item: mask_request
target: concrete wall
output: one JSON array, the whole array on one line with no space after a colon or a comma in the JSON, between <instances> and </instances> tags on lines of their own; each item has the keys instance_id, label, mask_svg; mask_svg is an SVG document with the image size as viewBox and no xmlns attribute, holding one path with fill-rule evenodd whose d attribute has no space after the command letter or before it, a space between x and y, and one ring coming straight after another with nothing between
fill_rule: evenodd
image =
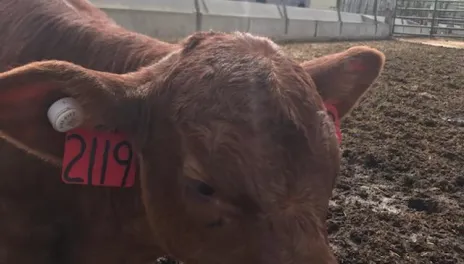
<instances>
[{"instance_id":1,"label":"concrete wall","mask_svg":"<svg viewBox=\"0 0 464 264\"><path fill-rule=\"evenodd\" d=\"M192 0L102 0L92 0L90 1L105 12L120 25L130 30L158 38L169 40L174 39L191 34L197 30L196 21L197 13L194 1Z\"/></svg>"},{"instance_id":2,"label":"concrete wall","mask_svg":"<svg viewBox=\"0 0 464 264\"><path fill-rule=\"evenodd\" d=\"M338 14L335 12L327 10L318 10L305 8L287 7L288 25L288 29L286 39L291 40L295 39L300 40L327 39L335 39L339 36L341 23L338 20Z\"/></svg>"},{"instance_id":3,"label":"concrete wall","mask_svg":"<svg viewBox=\"0 0 464 264\"><path fill-rule=\"evenodd\" d=\"M259 35L263 35L275 38L282 38L285 34L285 30L286 24L284 11L281 5L264 4L249 2L220 1L216 0L201 0L200 8L201 18L201 30L232 31L244 31Z\"/></svg>"},{"instance_id":4,"label":"concrete wall","mask_svg":"<svg viewBox=\"0 0 464 264\"><path fill-rule=\"evenodd\" d=\"M214 30L227 32L238 31L248 32L258 35L266 36L276 40L301 41L324 40L371 39L380 39L389 38L388 26L383 22L377 22L362 15L341 12L340 17L336 11L294 7L290 6L285 7L279 4L265 4L251 2L216 0L90 0L97 6L103 10L119 24L131 30L164 40L177 40L185 37L196 31Z\"/></svg>"},{"instance_id":5,"label":"concrete wall","mask_svg":"<svg viewBox=\"0 0 464 264\"><path fill-rule=\"evenodd\" d=\"M336 7L336 0L311 0L309 6L309 8L318 9L335 9Z\"/></svg>"}]
</instances>

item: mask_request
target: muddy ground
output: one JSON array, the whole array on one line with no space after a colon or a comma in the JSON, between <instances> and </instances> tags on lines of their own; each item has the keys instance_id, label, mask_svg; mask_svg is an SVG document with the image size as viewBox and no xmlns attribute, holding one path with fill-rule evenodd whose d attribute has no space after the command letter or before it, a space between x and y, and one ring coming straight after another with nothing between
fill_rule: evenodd
<instances>
[{"instance_id":1,"label":"muddy ground","mask_svg":"<svg viewBox=\"0 0 464 264\"><path fill-rule=\"evenodd\" d=\"M356 44L364 44L377 48L385 53L387 60L384 72L362 102L342 124L343 141L342 173L333 195L328 222L331 243L341 264L356 263L433 263L439 264L464 263L464 50L393 41L380 42L286 45L285 49L300 61L342 50Z\"/></svg>"},{"instance_id":2,"label":"muddy ground","mask_svg":"<svg viewBox=\"0 0 464 264\"><path fill-rule=\"evenodd\" d=\"M387 60L384 72L362 102L342 124L343 141L342 146L342 172L333 195L328 222L331 244L341 264L394 263L449 264L464 263L464 50L395 41L379 42L349 42L325 44L294 44L284 45L285 49L298 60L304 60L343 50L354 45L363 44L377 48L386 54Z\"/></svg>"}]
</instances>

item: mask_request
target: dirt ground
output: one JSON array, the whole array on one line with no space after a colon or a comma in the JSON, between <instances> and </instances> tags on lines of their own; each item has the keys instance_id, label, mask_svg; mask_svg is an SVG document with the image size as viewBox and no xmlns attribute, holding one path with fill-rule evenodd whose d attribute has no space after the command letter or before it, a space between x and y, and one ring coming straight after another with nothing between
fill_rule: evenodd
<instances>
[{"instance_id":1,"label":"dirt ground","mask_svg":"<svg viewBox=\"0 0 464 264\"><path fill-rule=\"evenodd\" d=\"M342 124L343 144L342 172L332 199L328 222L331 243L341 264L382 263L428 263L439 264L464 263L464 49L458 49L395 41L380 42L317 44L293 44L284 46L296 59L302 60L340 51L354 45L363 44L377 48L385 53L387 60L384 72L362 102Z\"/></svg>"},{"instance_id":2,"label":"dirt ground","mask_svg":"<svg viewBox=\"0 0 464 264\"><path fill-rule=\"evenodd\" d=\"M399 39L399 40L409 42L419 43L431 45L436 46L446 47L453 48L458 48L463 49L464 47L464 41L448 40L450 39L437 38L433 39L427 38L407 38L403 39Z\"/></svg>"},{"instance_id":3,"label":"dirt ground","mask_svg":"<svg viewBox=\"0 0 464 264\"><path fill-rule=\"evenodd\" d=\"M332 198L328 222L331 244L341 264L388 263L447 264L464 263L464 49L449 48L397 41L379 42L349 42L325 44L286 44L283 48L298 60L304 60L343 50L354 45L362 44L377 48L386 54L387 60L384 72L362 102L342 124L343 141L342 146L342 172Z\"/></svg>"}]
</instances>

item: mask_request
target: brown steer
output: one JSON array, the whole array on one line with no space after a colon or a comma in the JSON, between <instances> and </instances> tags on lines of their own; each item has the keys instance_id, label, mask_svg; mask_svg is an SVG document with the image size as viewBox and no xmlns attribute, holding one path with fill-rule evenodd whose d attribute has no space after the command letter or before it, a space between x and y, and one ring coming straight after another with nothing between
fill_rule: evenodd
<instances>
[{"instance_id":1,"label":"brown steer","mask_svg":"<svg viewBox=\"0 0 464 264\"><path fill-rule=\"evenodd\" d=\"M227 34L199 31L175 46L122 29L86 1L54 0L0 0L0 34L0 134L5 141L0 142L0 264L107 264L119 263L146 264L165 253L189 264L314 264L337 263L328 245L325 221L330 197L339 169L339 148L334 125L326 110L325 104L336 119L345 117L379 75L384 64L384 54L366 47L354 47L344 52L323 57L299 65L268 39L244 33ZM72 97L84 108L85 122L78 130L62 133L54 130L47 118L47 111L51 104L62 97ZM135 178L116 187L108 181L136 170ZM111 136L100 136L103 131L127 140L126 150L122 155ZM103 148L112 149L110 155ZM128 168L133 162L138 167Z\"/></svg>"}]
</instances>

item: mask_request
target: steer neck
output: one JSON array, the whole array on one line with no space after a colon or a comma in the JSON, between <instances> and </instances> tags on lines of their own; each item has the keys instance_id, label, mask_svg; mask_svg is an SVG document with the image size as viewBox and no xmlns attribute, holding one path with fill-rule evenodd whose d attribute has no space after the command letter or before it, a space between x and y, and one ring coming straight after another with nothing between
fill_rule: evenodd
<instances>
[{"instance_id":1,"label":"steer neck","mask_svg":"<svg viewBox=\"0 0 464 264\"><path fill-rule=\"evenodd\" d=\"M21 27L28 32L27 42L21 34L11 33L7 34L4 41L0 40L0 44L15 43L21 43L21 45L3 45L2 60L1 66L7 69L35 61L48 60L61 60L71 62L90 69L121 74L136 71L141 67L149 65L159 60L174 50L178 48L178 44L172 44L157 40L148 36L127 30L116 24L111 20L80 15L79 13L53 9L45 12L34 12L30 10L30 19L39 22L32 24L26 23ZM43 26L40 22L46 22L47 26ZM31 5L38 5L38 2Z\"/></svg>"}]
</instances>

